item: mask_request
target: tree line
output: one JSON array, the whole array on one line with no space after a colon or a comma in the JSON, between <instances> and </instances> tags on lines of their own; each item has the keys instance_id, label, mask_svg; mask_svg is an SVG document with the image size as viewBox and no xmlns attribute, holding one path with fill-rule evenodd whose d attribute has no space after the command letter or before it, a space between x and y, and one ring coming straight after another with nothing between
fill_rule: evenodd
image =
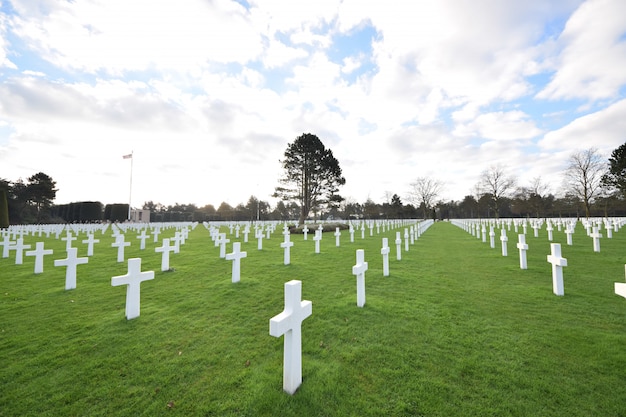
<instances>
[{"instance_id":1,"label":"tree line","mask_svg":"<svg viewBox=\"0 0 626 417\"><path fill-rule=\"evenodd\" d=\"M200 221L228 221L334 219L431 218L556 217L626 216L626 143L614 150L607 162L594 147L573 152L569 157L559 195L555 195L540 177L534 178L526 185L519 185L517 179L507 173L506 167L497 164L483 171L473 190L460 201L447 201L440 199L446 186L441 180L428 177L418 177L404 194L404 203L398 193L385 192L385 203L376 203L370 198L361 203L349 198L345 200L339 193L339 187L346 183L338 162L330 149L325 148L317 136L307 133L298 137L288 147L281 162L284 172L273 196L281 199L274 207L252 195L247 202L232 206L223 201L217 208L210 204L200 207L193 204L176 204L167 206L151 201L145 202L142 208L150 211L150 222ZM128 204L103 204L99 202L77 202L61 205L52 204L57 193L56 182L49 176L40 172L24 181L20 179L14 182L0 179L0 228L13 224L66 222L125 221L128 214Z\"/></svg>"}]
</instances>

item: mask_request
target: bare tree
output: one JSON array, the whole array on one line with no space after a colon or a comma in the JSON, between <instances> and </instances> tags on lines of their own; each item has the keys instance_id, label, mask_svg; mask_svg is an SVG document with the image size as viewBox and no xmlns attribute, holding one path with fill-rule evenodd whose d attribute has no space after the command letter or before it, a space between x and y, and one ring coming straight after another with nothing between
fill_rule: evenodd
<instances>
[{"instance_id":1,"label":"bare tree","mask_svg":"<svg viewBox=\"0 0 626 417\"><path fill-rule=\"evenodd\" d=\"M566 187L569 192L581 199L584 205L586 218L590 216L590 207L601 192L601 180L605 172L606 167L604 160L596 148L590 148L585 150L577 151L570 155L568 162L568 166L564 174Z\"/></svg>"},{"instance_id":2,"label":"bare tree","mask_svg":"<svg viewBox=\"0 0 626 417\"><path fill-rule=\"evenodd\" d=\"M408 199L418 207L423 204L423 217L427 219L426 211L431 209L434 205L435 199L439 196L443 189L444 183L436 179L425 177L418 177L416 181L410 184L409 198Z\"/></svg>"},{"instance_id":3,"label":"bare tree","mask_svg":"<svg viewBox=\"0 0 626 417\"><path fill-rule=\"evenodd\" d=\"M501 165L495 165L482 172L479 186L484 192L489 194L493 203L496 218L499 217L499 209L502 198L507 197L514 188L516 184L516 179L513 177L506 174L505 168Z\"/></svg>"}]
</instances>

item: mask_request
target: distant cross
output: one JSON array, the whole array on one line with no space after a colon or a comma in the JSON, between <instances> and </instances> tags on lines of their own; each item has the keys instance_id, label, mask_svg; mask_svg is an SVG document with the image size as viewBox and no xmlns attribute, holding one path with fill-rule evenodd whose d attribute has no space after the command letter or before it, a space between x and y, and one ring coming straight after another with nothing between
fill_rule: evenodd
<instances>
[{"instance_id":1,"label":"distant cross","mask_svg":"<svg viewBox=\"0 0 626 417\"><path fill-rule=\"evenodd\" d=\"M486 227L484 223L482 225L482 242L485 243L486 243L486 238L487 236Z\"/></svg>"},{"instance_id":2,"label":"distant cross","mask_svg":"<svg viewBox=\"0 0 626 417\"><path fill-rule=\"evenodd\" d=\"M269 324L269 335L276 337L284 336L283 375L283 390L292 396L302 383L302 361L301 338L301 329L302 321L312 314L312 305L311 301L301 301L301 293L302 285L301 281L293 280L285 283L284 304L284 311L270 319Z\"/></svg>"},{"instance_id":3,"label":"distant cross","mask_svg":"<svg viewBox=\"0 0 626 417\"><path fill-rule=\"evenodd\" d=\"M159 240L158 239L159 235L161 232L159 227L157 227L152 231L153 239L153 243L158 243Z\"/></svg>"},{"instance_id":4,"label":"distant cross","mask_svg":"<svg viewBox=\"0 0 626 417\"><path fill-rule=\"evenodd\" d=\"M284 236L284 241L280 245L284 250L284 265L289 265L290 263L290 248L295 245L294 244L294 243L290 241L290 235L291 234L287 233Z\"/></svg>"},{"instance_id":5,"label":"distant cross","mask_svg":"<svg viewBox=\"0 0 626 417\"><path fill-rule=\"evenodd\" d=\"M570 224L568 224L565 231L567 238L567 245L573 245L572 239L572 235L574 232L574 227Z\"/></svg>"},{"instance_id":6,"label":"distant cross","mask_svg":"<svg viewBox=\"0 0 626 417\"><path fill-rule=\"evenodd\" d=\"M112 277L111 284L113 286L127 285L125 313L127 320L134 319L140 315L140 286L141 282L154 279L154 271L149 271L141 272L141 258L132 258L128 260L128 271L126 275Z\"/></svg>"},{"instance_id":7,"label":"distant cross","mask_svg":"<svg viewBox=\"0 0 626 417\"><path fill-rule=\"evenodd\" d=\"M414 234L415 234L414 230L414 226L410 226L409 236L410 238L410 244L413 245L414 243Z\"/></svg>"},{"instance_id":8,"label":"distant cross","mask_svg":"<svg viewBox=\"0 0 626 417\"><path fill-rule=\"evenodd\" d=\"M388 238L383 238L382 241L381 255L383 256L383 276L389 276L389 257L390 249L388 245Z\"/></svg>"},{"instance_id":9,"label":"distant cross","mask_svg":"<svg viewBox=\"0 0 626 417\"><path fill-rule=\"evenodd\" d=\"M146 234L146 229L142 229L141 232L141 234L137 236L137 239L140 239L140 250L145 250L145 240L150 236Z\"/></svg>"},{"instance_id":10,"label":"distant cross","mask_svg":"<svg viewBox=\"0 0 626 417\"><path fill-rule=\"evenodd\" d=\"M365 303L365 273L368 269L368 263L364 261L364 250L359 248L356 252L356 263L352 269L352 273L356 276L357 284L357 307L363 307Z\"/></svg>"},{"instance_id":11,"label":"distant cross","mask_svg":"<svg viewBox=\"0 0 626 417\"><path fill-rule=\"evenodd\" d=\"M361 225L361 239L364 239L365 237L365 225L363 222Z\"/></svg>"},{"instance_id":12,"label":"distant cross","mask_svg":"<svg viewBox=\"0 0 626 417\"><path fill-rule=\"evenodd\" d=\"M352 244L354 241L354 232L355 232L354 228L352 224L350 224L349 232L350 234L350 240Z\"/></svg>"},{"instance_id":13,"label":"distant cross","mask_svg":"<svg viewBox=\"0 0 626 417\"><path fill-rule=\"evenodd\" d=\"M520 269L527 269L527 258L526 251L528 250L528 246L526 243L524 234L519 234L518 237L518 241L517 248L519 249L520 265Z\"/></svg>"},{"instance_id":14,"label":"distant cross","mask_svg":"<svg viewBox=\"0 0 626 417\"><path fill-rule=\"evenodd\" d=\"M117 262L124 262L124 253L125 247L129 246L132 244L129 242L125 242L124 234L118 234L114 243L111 244L112 247L116 247L118 249L117 254Z\"/></svg>"},{"instance_id":15,"label":"distant cross","mask_svg":"<svg viewBox=\"0 0 626 417\"><path fill-rule=\"evenodd\" d=\"M400 236L400 232L396 232L396 237L395 241L396 247L396 257L398 261L401 260L401 248L402 240Z\"/></svg>"},{"instance_id":16,"label":"distant cross","mask_svg":"<svg viewBox=\"0 0 626 417\"><path fill-rule=\"evenodd\" d=\"M539 226L538 222L534 221L532 227L534 231L534 237L537 238L538 236L538 232Z\"/></svg>"},{"instance_id":17,"label":"distant cross","mask_svg":"<svg viewBox=\"0 0 626 417\"><path fill-rule=\"evenodd\" d=\"M180 232L178 231L174 233L174 237L169 239L171 240L170 241L174 243L174 253L177 254L180 252L180 246L182 241L182 237Z\"/></svg>"},{"instance_id":18,"label":"distant cross","mask_svg":"<svg viewBox=\"0 0 626 417\"><path fill-rule=\"evenodd\" d=\"M162 253L161 266L161 271L167 271L170 269L169 264L170 253L175 251L175 245L170 246L170 239L166 237L163 241L162 246L155 248L155 252Z\"/></svg>"},{"instance_id":19,"label":"distant cross","mask_svg":"<svg viewBox=\"0 0 626 417\"><path fill-rule=\"evenodd\" d=\"M66 242L66 251L68 251L72 246L72 241L77 240L77 238L72 235L71 231L68 230L66 234L66 237L62 238L61 239L61 240Z\"/></svg>"},{"instance_id":20,"label":"distant cross","mask_svg":"<svg viewBox=\"0 0 626 417\"><path fill-rule=\"evenodd\" d=\"M8 233L3 236L3 241L1 242L0 243L3 247L2 257L4 258L8 258L9 256L9 252L11 245L15 243L15 242L10 240L10 236Z\"/></svg>"},{"instance_id":21,"label":"distant cross","mask_svg":"<svg viewBox=\"0 0 626 417\"><path fill-rule=\"evenodd\" d=\"M551 241L553 240L553 228L551 223L548 219L546 228L548 235L548 240Z\"/></svg>"},{"instance_id":22,"label":"distant cross","mask_svg":"<svg viewBox=\"0 0 626 417\"><path fill-rule=\"evenodd\" d=\"M600 252L600 237L601 239L603 234L599 233L598 227L593 227L593 231L590 235L593 239L593 248L594 252Z\"/></svg>"},{"instance_id":23,"label":"distant cross","mask_svg":"<svg viewBox=\"0 0 626 417\"><path fill-rule=\"evenodd\" d=\"M233 260L232 267L232 283L236 283L240 281L240 272L241 268L240 263L241 258L247 257L247 252L241 252L240 247L240 242L233 242L233 252L225 255L225 260Z\"/></svg>"},{"instance_id":24,"label":"distant cross","mask_svg":"<svg viewBox=\"0 0 626 417\"><path fill-rule=\"evenodd\" d=\"M303 228L304 240L308 240L307 235L309 231L309 229L306 224L305 224Z\"/></svg>"},{"instance_id":25,"label":"distant cross","mask_svg":"<svg viewBox=\"0 0 626 417\"><path fill-rule=\"evenodd\" d=\"M561 296L564 295L563 275L562 271L562 267L567 266L567 259L561 256L561 245L556 243L551 243L551 255L547 255L547 261L552 264L553 291L555 295Z\"/></svg>"},{"instance_id":26,"label":"distant cross","mask_svg":"<svg viewBox=\"0 0 626 417\"><path fill-rule=\"evenodd\" d=\"M76 288L76 278L77 266L81 264L85 264L88 262L88 258L77 258L77 248L70 248L67 252L67 259L55 260L54 262L54 266L66 266L66 275L65 290L70 290Z\"/></svg>"},{"instance_id":27,"label":"distant cross","mask_svg":"<svg viewBox=\"0 0 626 417\"><path fill-rule=\"evenodd\" d=\"M27 256L34 256L35 258L34 273L37 274L43 273L43 260L45 255L49 255L53 254L53 249L44 250L44 242L37 242L36 245L35 250L28 251L24 254Z\"/></svg>"},{"instance_id":28,"label":"distant cross","mask_svg":"<svg viewBox=\"0 0 626 417\"><path fill-rule=\"evenodd\" d=\"M87 244L88 245L87 250L87 256L93 256L94 243L98 243L101 242L97 239L94 239L94 237L93 233L88 233L87 238L87 239L82 241L83 244Z\"/></svg>"},{"instance_id":29,"label":"distant cross","mask_svg":"<svg viewBox=\"0 0 626 417\"><path fill-rule=\"evenodd\" d=\"M263 241L264 235L262 230L261 229L257 229L255 233L255 237L257 238L257 248L258 250L262 250L263 246Z\"/></svg>"},{"instance_id":30,"label":"distant cross","mask_svg":"<svg viewBox=\"0 0 626 417\"><path fill-rule=\"evenodd\" d=\"M340 247L340 239L341 233L339 227L337 227L335 232L334 235L336 239L336 247Z\"/></svg>"},{"instance_id":31,"label":"distant cross","mask_svg":"<svg viewBox=\"0 0 626 417\"><path fill-rule=\"evenodd\" d=\"M313 239L315 242L315 253L318 254L320 253L320 242L322 239L322 234L321 230L316 230L315 233L315 235Z\"/></svg>"},{"instance_id":32,"label":"distant cross","mask_svg":"<svg viewBox=\"0 0 626 417\"><path fill-rule=\"evenodd\" d=\"M489 236L490 238L490 246L492 249L495 248L495 234L494 227L492 226L490 226Z\"/></svg>"},{"instance_id":33,"label":"distant cross","mask_svg":"<svg viewBox=\"0 0 626 417\"><path fill-rule=\"evenodd\" d=\"M248 237L250 230L249 226L247 224L244 228L243 235L244 233L244 243L248 243Z\"/></svg>"},{"instance_id":34,"label":"distant cross","mask_svg":"<svg viewBox=\"0 0 626 417\"><path fill-rule=\"evenodd\" d=\"M501 237L500 235L501 244L502 256L508 256L508 249L507 245L508 239L506 232L506 229L502 228L501 231Z\"/></svg>"},{"instance_id":35,"label":"distant cross","mask_svg":"<svg viewBox=\"0 0 626 417\"><path fill-rule=\"evenodd\" d=\"M220 233L217 238L216 243L218 243L220 248L219 257L223 260L226 256L226 244L230 242L230 241L231 240L226 238L226 233Z\"/></svg>"},{"instance_id":36,"label":"distant cross","mask_svg":"<svg viewBox=\"0 0 626 417\"><path fill-rule=\"evenodd\" d=\"M15 264L18 265L22 265L23 263L23 251L26 249L30 249L32 245L24 245L22 237L17 238L17 239L15 244L9 247L10 250L15 250L16 252Z\"/></svg>"},{"instance_id":37,"label":"distant cross","mask_svg":"<svg viewBox=\"0 0 626 417\"><path fill-rule=\"evenodd\" d=\"M408 230L406 227L404 230L404 241L405 251L408 252L409 250L409 235Z\"/></svg>"}]
</instances>

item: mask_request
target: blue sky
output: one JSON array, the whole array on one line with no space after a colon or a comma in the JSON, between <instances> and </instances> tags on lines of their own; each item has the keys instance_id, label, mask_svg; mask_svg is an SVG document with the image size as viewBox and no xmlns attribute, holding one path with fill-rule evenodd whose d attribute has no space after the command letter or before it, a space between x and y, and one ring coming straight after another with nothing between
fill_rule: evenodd
<instances>
[{"instance_id":1,"label":"blue sky","mask_svg":"<svg viewBox=\"0 0 626 417\"><path fill-rule=\"evenodd\" d=\"M407 200L411 184L419 177L430 177L446 183L441 198L459 200L474 192L482 171L501 164L523 187L539 176L559 196L568 156L574 151L595 147L606 157L626 140L626 3L620 0L545 0L407 1L367 2L356 0L295 1L291 0L183 0L176 5L144 0L0 1L0 178L15 180L43 171L58 182L57 203L95 199L107 203L128 201L130 162L121 156L133 152L133 206L151 200L167 204L244 204L250 195L275 203L271 196L281 173L280 162L287 145L302 133L316 133L339 160L347 182L341 193L350 201L363 202L368 198L381 203L394 193Z\"/></svg>"}]
</instances>

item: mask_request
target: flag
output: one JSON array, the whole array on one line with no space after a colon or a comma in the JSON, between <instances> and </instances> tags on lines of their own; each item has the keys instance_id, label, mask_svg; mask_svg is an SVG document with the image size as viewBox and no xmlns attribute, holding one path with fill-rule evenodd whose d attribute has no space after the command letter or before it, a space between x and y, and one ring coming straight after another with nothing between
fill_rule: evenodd
<instances>
[{"instance_id":1,"label":"flag","mask_svg":"<svg viewBox=\"0 0 626 417\"><path fill-rule=\"evenodd\" d=\"M132 159L132 155L133 157L132 152L131 154L123 155L123 159Z\"/></svg>"}]
</instances>

